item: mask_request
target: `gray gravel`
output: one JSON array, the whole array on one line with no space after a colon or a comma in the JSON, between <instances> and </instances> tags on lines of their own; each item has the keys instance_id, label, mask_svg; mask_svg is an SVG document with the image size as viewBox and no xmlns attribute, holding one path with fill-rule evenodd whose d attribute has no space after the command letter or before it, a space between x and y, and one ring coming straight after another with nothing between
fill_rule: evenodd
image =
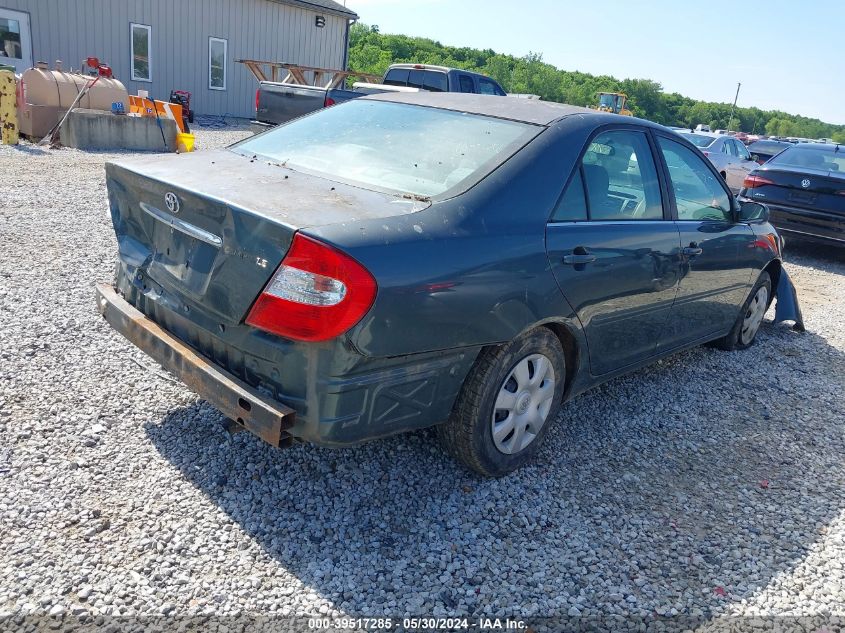
<instances>
[{"instance_id":1,"label":"gray gravel","mask_svg":"<svg viewBox=\"0 0 845 633\"><path fill-rule=\"evenodd\" d=\"M0 614L381 614L600 615L845 614L845 401L845 262L835 251L795 246L788 266L801 292L809 332L801 335L767 322L751 351L732 353L697 348L595 390L566 405L537 463L501 481L476 479L443 455L429 430L340 451L303 446L278 452L248 434L227 435L219 413L168 376L103 322L94 310L93 284L111 278L116 246L107 212L102 165L111 155L0 146ZM246 133L233 129L197 132L200 148L225 145Z\"/></svg>"}]
</instances>

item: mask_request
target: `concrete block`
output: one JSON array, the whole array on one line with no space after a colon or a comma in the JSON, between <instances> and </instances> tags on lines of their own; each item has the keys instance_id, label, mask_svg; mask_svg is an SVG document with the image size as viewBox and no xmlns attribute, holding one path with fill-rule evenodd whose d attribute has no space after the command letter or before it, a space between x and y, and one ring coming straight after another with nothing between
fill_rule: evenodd
<instances>
[{"instance_id":1,"label":"concrete block","mask_svg":"<svg viewBox=\"0 0 845 633\"><path fill-rule=\"evenodd\" d=\"M121 150L167 152L176 152L176 139L178 128L176 122L171 119L160 119L161 129L155 117L132 117L124 115L116 115L98 110L74 109L60 131L61 145L86 150ZM162 129L164 133L164 141L162 137Z\"/></svg>"}]
</instances>

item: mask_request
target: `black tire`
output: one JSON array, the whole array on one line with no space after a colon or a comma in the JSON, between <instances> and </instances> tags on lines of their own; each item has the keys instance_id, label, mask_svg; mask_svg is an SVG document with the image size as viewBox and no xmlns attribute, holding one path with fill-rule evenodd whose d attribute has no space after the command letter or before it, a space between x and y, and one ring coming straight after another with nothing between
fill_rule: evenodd
<instances>
[{"instance_id":1,"label":"black tire","mask_svg":"<svg viewBox=\"0 0 845 633\"><path fill-rule=\"evenodd\" d=\"M767 295L765 303L765 311L770 307L772 296L772 289L771 278L767 271L762 271L744 304L733 327L727 336L713 342L713 346L726 351L742 350L750 347L754 344L759 327L755 329L749 340L743 340L743 326L746 318L749 314L750 307L762 286L766 288Z\"/></svg>"},{"instance_id":2,"label":"black tire","mask_svg":"<svg viewBox=\"0 0 845 633\"><path fill-rule=\"evenodd\" d=\"M483 350L463 385L448 421L436 428L443 445L450 454L469 468L484 476L499 477L518 469L535 456L560 409L566 374L565 357L559 341L551 331L545 328L539 328L517 338L509 344ZM510 454L500 451L493 437L494 415L500 415L493 410L501 391L515 379L510 375L520 363L525 362L536 371L537 364L529 358L535 355L543 355L549 362L554 374L554 391L551 397L551 405L537 433L527 433L534 437L525 447ZM514 402L526 402L515 397ZM547 383L544 379L539 386Z\"/></svg>"}]
</instances>

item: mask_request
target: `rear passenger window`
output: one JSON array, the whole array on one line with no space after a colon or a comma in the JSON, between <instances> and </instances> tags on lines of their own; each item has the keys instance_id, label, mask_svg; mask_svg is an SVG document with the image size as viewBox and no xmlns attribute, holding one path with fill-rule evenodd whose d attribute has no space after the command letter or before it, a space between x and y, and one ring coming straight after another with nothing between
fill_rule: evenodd
<instances>
[{"instance_id":1,"label":"rear passenger window","mask_svg":"<svg viewBox=\"0 0 845 633\"><path fill-rule=\"evenodd\" d=\"M662 198L654 160L646 135L638 131L613 131L601 134L595 138L588 148L582 161L582 175L585 187L590 220L663 220Z\"/></svg>"},{"instance_id":2,"label":"rear passenger window","mask_svg":"<svg viewBox=\"0 0 845 633\"><path fill-rule=\"evenodd\" d=\"M556 222L579 221L587 220L587 209L582 176L580 167L575 172L561 200L552 215L551 221Z\"/></svg>"},{"instance_id":3,"label":"rear passenger window","mask_svg":"<svg viewBox=\"0 0 845 633\"><path fill-rule=\"evenodd\" d=\"M474 83L471 77L464 75L459 75L460 91L463 93L475 93Z\"/></svg>"},{"instance_id":4,"label":"rear passenger window","mask_svg":"<svg viewBox=\"0 0 845 633\"><path fill-rule=\"evenodd\" d=\"M384 84L388 85L407 86L409 75L409 69L392 69L385 75Z\"/></svg>"},{"instance_id":5,"label":"rear passenger window","mask_svg":"<svg viewBox=\"0 0 845 633\"><path fill-rule=\"evenodd\" d=\"M487 95L498 95L499 93L495 84L491 81L487 79L483 78L479 78L479 93Z\"/></svg>"},{"instance_id":6,"label":"rear passenger window","mask_svg":"<svg viewBox=\"0 0 845 633\"><path fill-rule=\"evenodd\" d=\"M424 89L428 91L439 92L443 92L447 91L447 77L445 73L434 71L424 71Z\"/></svg>"},{"instance_id":7,"label":"rear passenger window","mask_svg":"<svg viewBox=\"0 0 845 633\"><path fill-rule=\"evenodd\" d=\"M660 147L669 170L672 188L674 192L679 220L706 220L727 221L731 220L731 206L730 197L712 172L700 157L691 150L679 143L662 137L658 137Z\"/></svg>"}]
</instances>

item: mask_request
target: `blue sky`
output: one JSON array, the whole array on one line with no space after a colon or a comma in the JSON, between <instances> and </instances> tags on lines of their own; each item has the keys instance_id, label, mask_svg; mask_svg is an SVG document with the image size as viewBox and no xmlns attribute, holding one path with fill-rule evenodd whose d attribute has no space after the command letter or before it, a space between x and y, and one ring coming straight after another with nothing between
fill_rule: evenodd
<instances>
[{"instance_id":1,"label":"blue sky","mask_svg":"<svg viewBox=\"0 0 845 633\"><path fill-rule=\"evenodd\" d=\"M708 101L733 102L737 81L742 83L738 105L774 109L819 118L829 123L845 124L845 0L765 0L761 1L685 0L592 0L573 2L560 0L346 0L346 4L360 15L362 23L379 25L381 31L428 37L449 45L485 48L520 56L530 51L543 53L544 60L560 68L627 78L647 78L660 82L665 90Z\"/></svg>"}]
</instances>

